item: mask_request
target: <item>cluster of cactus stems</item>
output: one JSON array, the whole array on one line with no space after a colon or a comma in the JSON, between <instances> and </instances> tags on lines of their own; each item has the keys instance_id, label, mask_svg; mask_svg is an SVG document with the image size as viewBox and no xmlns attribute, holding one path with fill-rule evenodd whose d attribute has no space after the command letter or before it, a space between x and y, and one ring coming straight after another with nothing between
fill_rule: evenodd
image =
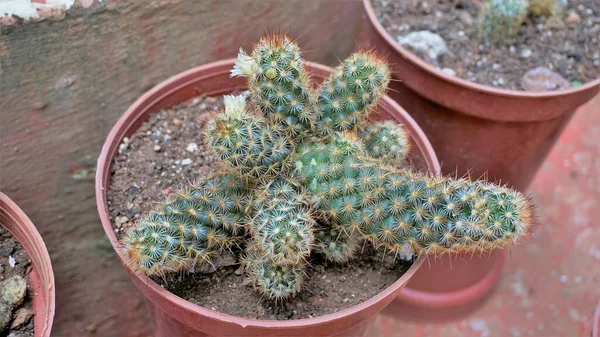
<instances>
[{"instance_id":1,"label":"cluster of cactus stems","mask_svg":"<svg viewBox=\"0 0 600 337\"><path fill-rule=\"evenodd\" d=\"M511 43L514 36L518 34L528 14L539 17L541 16L550 17L561 14L562 8L557 2L559 0L489 0L481 7L479 22L479 32L481 36L486 42L493 43Z\"/></svg>"},{"instance_id":2,"label":"cluster of cactus stems","mask_svg":"<svg viewBox=\"0 0 600 337\"><path fill-rule=\"evenodd\" d=\"M365 242L396 256L403 257L422 254L440 254L485 251L514 243L527 233L532 220L532 208L524 196L513 190L485 182L440 177L414 172L396 165L409 154L409 139L402 126L392 122L368 122L368 116L387 89L390 73L386 61L372 52L358 52L341 63L321 86L313 88L298 47L295 42L280 34L261 37L250 56L241 50L231 76L247 76L250 93L250 104L241 96L225 96L224 111L219 112L207 126L204 140L219 161L218 170L202 175L201 181L169 196L166 201L145 216L122 237L125 254L132 269L150 275L194 269L198 264L211 263L211 257L229 250L241 250L240 261L258 291L270 299L283 300L299 293L305 281L311 255L317 254L334 263L346 263L359 255Z\"/></svg>"}]
</instances>

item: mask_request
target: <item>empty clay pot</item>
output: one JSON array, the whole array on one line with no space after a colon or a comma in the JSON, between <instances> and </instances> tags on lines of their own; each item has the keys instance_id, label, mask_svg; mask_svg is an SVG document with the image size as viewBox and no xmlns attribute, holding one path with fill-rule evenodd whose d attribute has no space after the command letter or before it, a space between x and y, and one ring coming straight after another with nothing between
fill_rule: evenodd
<instances>
[{"instance_id":1,"label":"empty clay pot","mask_svg":"<svg viewBox=\"0 0 600 337\"><path fill-rule=\"evenodd\" d=\"M29 282L33 291L32 302L33 310L35 311L34 322L34 337L49 337L53 322L55 311L55 288L53 271L49 255L44 242L42 238L33 224L24 212L7 196L0 192L0 225L7 229L21 245L28 255L31 262L32 269L29 275Z\"/></svg>"},{"instance_id":2,"label":"empty clay pot","mask_svg":"<svg viewBox=\"0 0 600 337\"><path fill-rule=\"evenodd\" d=\"M418 259L402 277L382 292L361 304L330 314L314 318L284 321L252 319L232 316L207 309L191 303L169 292L144 275L136 274L124 265L134 283L144 295L154 323L156 337L199 336L362 336L377 314L389 304L407 283L424 261L423 257ZM209 64L192 69L177 75L161 83L138 99L124 114L111 131L104 145L98 163L96 179L96 192L98 211L105 231L113 247L123 260L122 252L112 227L107 207L106 190L109 184L111 162L123 138L131 134L153 113L184 102L202 94L219 95L245 89L246 79L230 78L229 73L235 63L233 59ZM428 141L418 126L403 109L388 97L384 97L379 104L375 119L394 119L404 124L415 146L410 160L415 167L438 174L439 166L435 155ZM330 68L316 64L309 64L308 68L314 80L321 81L331 72Z\"/></svg>"},{"instance_id":3,"label":"empty clay pot","mask_svg":"<svg viewBox=\"0 0 600 337\"><path fill-rule=\"evenodd\" d=\"M389 95L407 110L423 130L432 144L441 164L443 174L462 176L469 173L472 178L485 178L490 181L498 181L522 191L526 189L562 131L577 109L596 95L600 87L600 79L572 89L548 92L523 92L499 89L470 82L447 74L435 68L401 46L390 36L379 22L372 6L371 0L363 0L365 15L363 35L360 39L362 47L373 48L388 57L396 81L392 82ZM496 252L487 257L457 256L458 260L470 262L450 268L450 256L437 261L430 257L430 267L425 263L399 297L399 301L394 314L419 320L430 321L457 319L474 310L484 299L498 280L503 262L503 252ZM440 280L450 280L453 286L421 282L416 280ZM389 314L394 312L390 307Z\"/></svg>"}]
</instances>

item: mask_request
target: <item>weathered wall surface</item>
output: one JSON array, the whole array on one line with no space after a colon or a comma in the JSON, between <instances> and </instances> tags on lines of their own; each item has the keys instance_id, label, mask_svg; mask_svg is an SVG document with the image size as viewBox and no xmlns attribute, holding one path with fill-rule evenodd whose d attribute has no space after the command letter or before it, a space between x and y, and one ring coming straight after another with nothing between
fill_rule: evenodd
<instances>
[{"instance_id":1,"label":"weathered wall surface","mask_svg":"<svg viewBox=\"0 0 600 337\"><path fill-rule=\"evenodd\" d=\"M67 13L50 20L17 24L0 28L0 189L20 204L39 229L47 244L53 261L57 283L57 312L53 336L125 336L148 335L149 327L142 300L122 269L103 234L96 212L93 179L96 159L105 137L122 112L140 95L163 79L193 66L223 58L234 57L239 46L249 47L258 35L269 29L280 29L299 39L308 59L332 65L352 51L360 25L361 3L353 0L319 0L151 1L147 0L121 1L103 0L85 8L78 2Z\"/></svg>"}]
</instances>

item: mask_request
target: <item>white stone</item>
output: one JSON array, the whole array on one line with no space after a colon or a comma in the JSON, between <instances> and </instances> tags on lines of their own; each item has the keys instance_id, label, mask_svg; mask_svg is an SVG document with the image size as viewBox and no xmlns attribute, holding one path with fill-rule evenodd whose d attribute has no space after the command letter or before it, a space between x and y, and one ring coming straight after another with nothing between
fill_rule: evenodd
<instances>
[{"instance_id":1,"label":"white stone","mask_svg":"<svg viewBox=\"0 0 600 337\"><path fill-rule=\"evenodd\" d=\"M398 42L403 46L409 48L421 56L429 58L430 60L437 61L440 56L449 53L447 45L443 38L439 35L428 31L419 31L417 32L413 32L405 36L398 38Z\"/></svg>"},{"instance_id":2,"label":"white stone","mask_svg":"<svg viewBox=\"0 0 600 337\"><path fill-rule=\"evenodd\" d=\"M443 68L442 71L447 74L452 76L456 76L456 71L450 68Z\"/></svg>"},{"instance_id":3,"label":"white stone","mask_svg":"<svg viewBox=\"0 0 600 337\"><path fill-rule=\"evenodd\" d=\"M186 148L186 151L194 153L192 152L194 152L198 149L198 145L197 144L192 142L193 143L189 143Z\"/></svg>"}]
</instances>

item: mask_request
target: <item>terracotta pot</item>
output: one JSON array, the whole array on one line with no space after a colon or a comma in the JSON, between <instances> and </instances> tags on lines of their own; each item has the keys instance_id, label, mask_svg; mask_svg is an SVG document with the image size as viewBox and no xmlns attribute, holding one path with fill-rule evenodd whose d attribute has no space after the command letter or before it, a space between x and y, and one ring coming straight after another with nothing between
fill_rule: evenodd
<instances>
[{"instance_id":1,"label":"terracotta pot","mask_svg":"<svg viewBox=\"0 0 600 337\"><path fill-rule=\"evenodd\" d=\"M486 176L489 181L500 181L522 191L526 189L555 142L577 109L594 97L600 89L600 78L577 88L561 91L533 93L501 89L474 83L442 72L399 45L378 21L370 0L363 0L368 22L361 38L363 44L368 45L387 55L392 66L394 77L402 82L395 82L393 98L405 108L423 129L430 140L442 164L442 173L463 175L470 171L472 177Z\"/></svg>"},{"instance_id":2,"label":"terracotta pot","mask_svg":"<svg viewBox=\"0 0 600 337\"><path fill-rule=\"evenodd\" d=\"M29 283L33 291L32 305L35 312L34 321L34 337L49 337L53 322L55 311L55 291L54 276L50 258L44 242L42 238L33 224L24 212L7 196L0 192L0 224L9 231L25 250L31 261L32 270L29 274Z\"/></svg>"},{"instance_id":3,"label":"terracotta pot","mask_svg":"<svg viewBox=\"0 0 600 337\"><path fill-rule=\"evenodd\" d=\"M396 81L392 82L390 96L406 109L422 128L430 140L441 162L443 174L486 178L491 181L499 181L522 191L526 189L555 142L577 109L596 95L600 87L600 79L577 88L558 92L532 93L498 89L474 83L445 74L397 44L378 21L370 0L363 0L365 11L365 26L360 41L361 47L373 48L388 56ZM442 259L441 263L431 263L431 268L422 267L399 297L403 303L397 307L396 314L427 321L462 317L476 308L497 282L503 263L502 252L497 252L488 257L460 256L462 260L470 260L469 264L454 267L454 272L450 273L449 258ZM452 289L448 285L420 283L417 289L417 280L440 280L452 280Z\"/></svg>"},{"instance_id":4,"label":"terracotta pot","mask_svg":"<svg viewBox=\"0 0 600 337\"><path fill-rule=\"evenodd\" d=\"M598 302L598 304L595 310L595 312L592 324L593 324L592 331L592 337L600 337L600 302Z\"/></svg>"},{"instance_id":5,"label":"terracotta pot","mask_svg":"<svg viewBox=\"0 0 600 337\"><path fill-rule=\"evenodd\" d=\"M182 299L164 289L146 276L136 274L126 267L132 280L145 297L155 326L155 336L362 336L368 326L375 318L377 314L393 300L399 291L415 273L425 259L420 257L401 278L376 296L360 304L338 312L314 318L285 321L248 319L224 314L198 306ZM201 94L220 95L245 89L246 83L245 79L233 79L229 77L229 72L235 62L231 59L202 66L186 71L167 80L146 93L131 106L112 129L104 145L98 163L96 182L97 206L104 229L113 247L123 260L123 257L108 214L106 191L110 177L110 165L119 145L124 137L130 135L153 113L191 99ZM414 167L439 173L439 166L433 150L421 130L408 114L389 97L384 97L379 106L375 119L395 119L405 124L416 146L411 159ZM315 80L323 80L330 72L330 68L316 64L311 64L307 67Z\"/></svg>"}]
</instances>

